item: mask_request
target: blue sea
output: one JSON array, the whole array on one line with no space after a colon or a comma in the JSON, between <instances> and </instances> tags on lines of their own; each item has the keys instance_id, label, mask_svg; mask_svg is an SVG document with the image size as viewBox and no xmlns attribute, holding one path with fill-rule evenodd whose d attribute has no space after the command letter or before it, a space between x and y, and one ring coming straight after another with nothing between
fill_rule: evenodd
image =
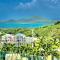
<instances>
[{"instance_id":1,"label":"blue sea","mask_svg":"<svg viewBox=\"0 0 60 60\"><path fill-rule=\"evenodd\" d=\"M22 24L20 23L0 23L0 28L38 28L39 27L49 25L45 23L34 23L36 24L28 23L23 24L25 23Z\"/></svg>"}]
</instances>

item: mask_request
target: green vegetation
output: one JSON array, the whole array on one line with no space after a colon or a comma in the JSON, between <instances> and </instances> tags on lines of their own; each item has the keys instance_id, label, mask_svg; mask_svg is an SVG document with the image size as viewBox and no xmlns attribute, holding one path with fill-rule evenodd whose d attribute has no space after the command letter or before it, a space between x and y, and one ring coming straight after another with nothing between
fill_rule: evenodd
<instances>
[{"instance_id":1,"label":"green vegetation","mask_svg":"<svg viewBox=\"0 0 60 60\"><path fill-rule=\"evenodd\" d=\"M37 28L34 29L34 36L38 38L33 44L33 48L32 45L28 45L30 44L26 45L28 44L17 47L15 45L9 44L4 44L2 48L0 48L0 51L10 52L17 53L21 53L19 54L28 56L33 55L44 56L44 59L47 60L47 56L50 55L54 56L59 58L60 56L60 51L57 50L60 49L60 23L58 22L53 25L43 27ZM5 29L0 29L0 33L1 32L3 33L1 34L0 35L1 36L7 33L14 33L12 34L22 33L26 35L27 36L32 36L32 29L22 29L24 28L20 29L22 28L12 29L14 28L10 29L7 29L3 28Z\"/></svg>"}]
</instances>

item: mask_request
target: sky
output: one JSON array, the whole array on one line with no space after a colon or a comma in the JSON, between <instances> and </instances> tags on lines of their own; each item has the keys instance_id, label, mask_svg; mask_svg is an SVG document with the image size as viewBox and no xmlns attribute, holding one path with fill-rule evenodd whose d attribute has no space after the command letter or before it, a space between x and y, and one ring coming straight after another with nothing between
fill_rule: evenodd
<instances>
[{"instance_id":1,"label":"sky","mask_svg":"<svg viewBox=\"0 0 60 60\"><path fill-rule=\"evenodd\" d=\"M38 16L50 19L55 20L60 20L60 0L0 0L0 20L6 20L13 19L17 19L29 17L34 16Z\"/></svg>"}]
</instances>

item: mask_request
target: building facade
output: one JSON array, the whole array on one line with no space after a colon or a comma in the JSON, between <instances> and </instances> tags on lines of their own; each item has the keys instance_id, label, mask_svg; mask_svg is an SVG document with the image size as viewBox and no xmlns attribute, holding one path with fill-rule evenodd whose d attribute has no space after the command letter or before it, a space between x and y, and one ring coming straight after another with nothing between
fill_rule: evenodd
<instances>
[{"instance_id":1,"label":"building facade","mask_svg":"<svg viewBox=\"0 0 60 60\"><path fill-rule=\"evenodd\" d=\"M0 42L7 43L14 43L15 41L15 36L12 34L6 34L2 36L2 41Z\"/></svg>"},{"instance_id":2,"label":"building facade","mask_svg":"<svg viewBox=\"0 0 60 60\"><path fill-rule=\"evenodd\" d=\"M7 43L15 43L16 45L21 44L19 45L27 44L31 44L36 40L38 39L34 37L26 37L24 34L20 33L19 33L15 35L11 34L6 34L2 36L2 41L0 42Z\"/></svg>"}]
</instances>

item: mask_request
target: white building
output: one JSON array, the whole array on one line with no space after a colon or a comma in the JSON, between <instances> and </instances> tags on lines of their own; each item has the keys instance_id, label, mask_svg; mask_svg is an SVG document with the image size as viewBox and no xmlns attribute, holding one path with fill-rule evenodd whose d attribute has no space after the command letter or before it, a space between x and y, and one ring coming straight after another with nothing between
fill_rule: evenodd
<instances>
[{"instance_id":1,"label":"white building","mask_svg":"<svg viewBox=\"0 0 60 60\"><path fill-rule=\"evenodd\" d=\"M5 43L15 43L16 45L17 47L19 43L19 45L27 44L31 44L36 40L38 39L34 37L27 37L23 34L21 33L19 33L15 35L11 34L6 34L2 36L2 42Z\"/></svg>"},{"instance_id":2,"label":"white building","mask_svg":"<svg viewBox=\"0 0 60 60\"><path fill-rule=\"evenodd\" d=\"M25 34L19 33L15 35L15 37L16 43L20 42L18 43L23 44L25 43L25 37L27 36L23 35Z\"/></svg>"},{"instance_id":3,"label":"white building","mask_svg":"<svg viewBox=\"0 0 60 60\"><path fill-rule=\"evenodd\" d=\"M6 34L2 36L2 42L5 43L14 43L15 41L15 36L12 34Z\"/></svg>"},{"instance_id":4,"label":"white building","mask_svg":"<svg viewBox=\"0 0 60 60\"><path fill-rule=\"evenodd\" d=\"M31 44L36 40L38 39L34 37L25 37L25 43L30 44Z\"/></svg>"},{"instance_id":5,"label":"white building","mask_svg":"<svg viewBox=\"0 0 60 60\"><path fill-rule=\"evenodd\" d=\"M36 40L38 39L34 37L27 37L23 34L19 33L15 35L16 41L17 46L19 42L20 45L27 44L31 44Z\"/></svg>"}]
</instances>

